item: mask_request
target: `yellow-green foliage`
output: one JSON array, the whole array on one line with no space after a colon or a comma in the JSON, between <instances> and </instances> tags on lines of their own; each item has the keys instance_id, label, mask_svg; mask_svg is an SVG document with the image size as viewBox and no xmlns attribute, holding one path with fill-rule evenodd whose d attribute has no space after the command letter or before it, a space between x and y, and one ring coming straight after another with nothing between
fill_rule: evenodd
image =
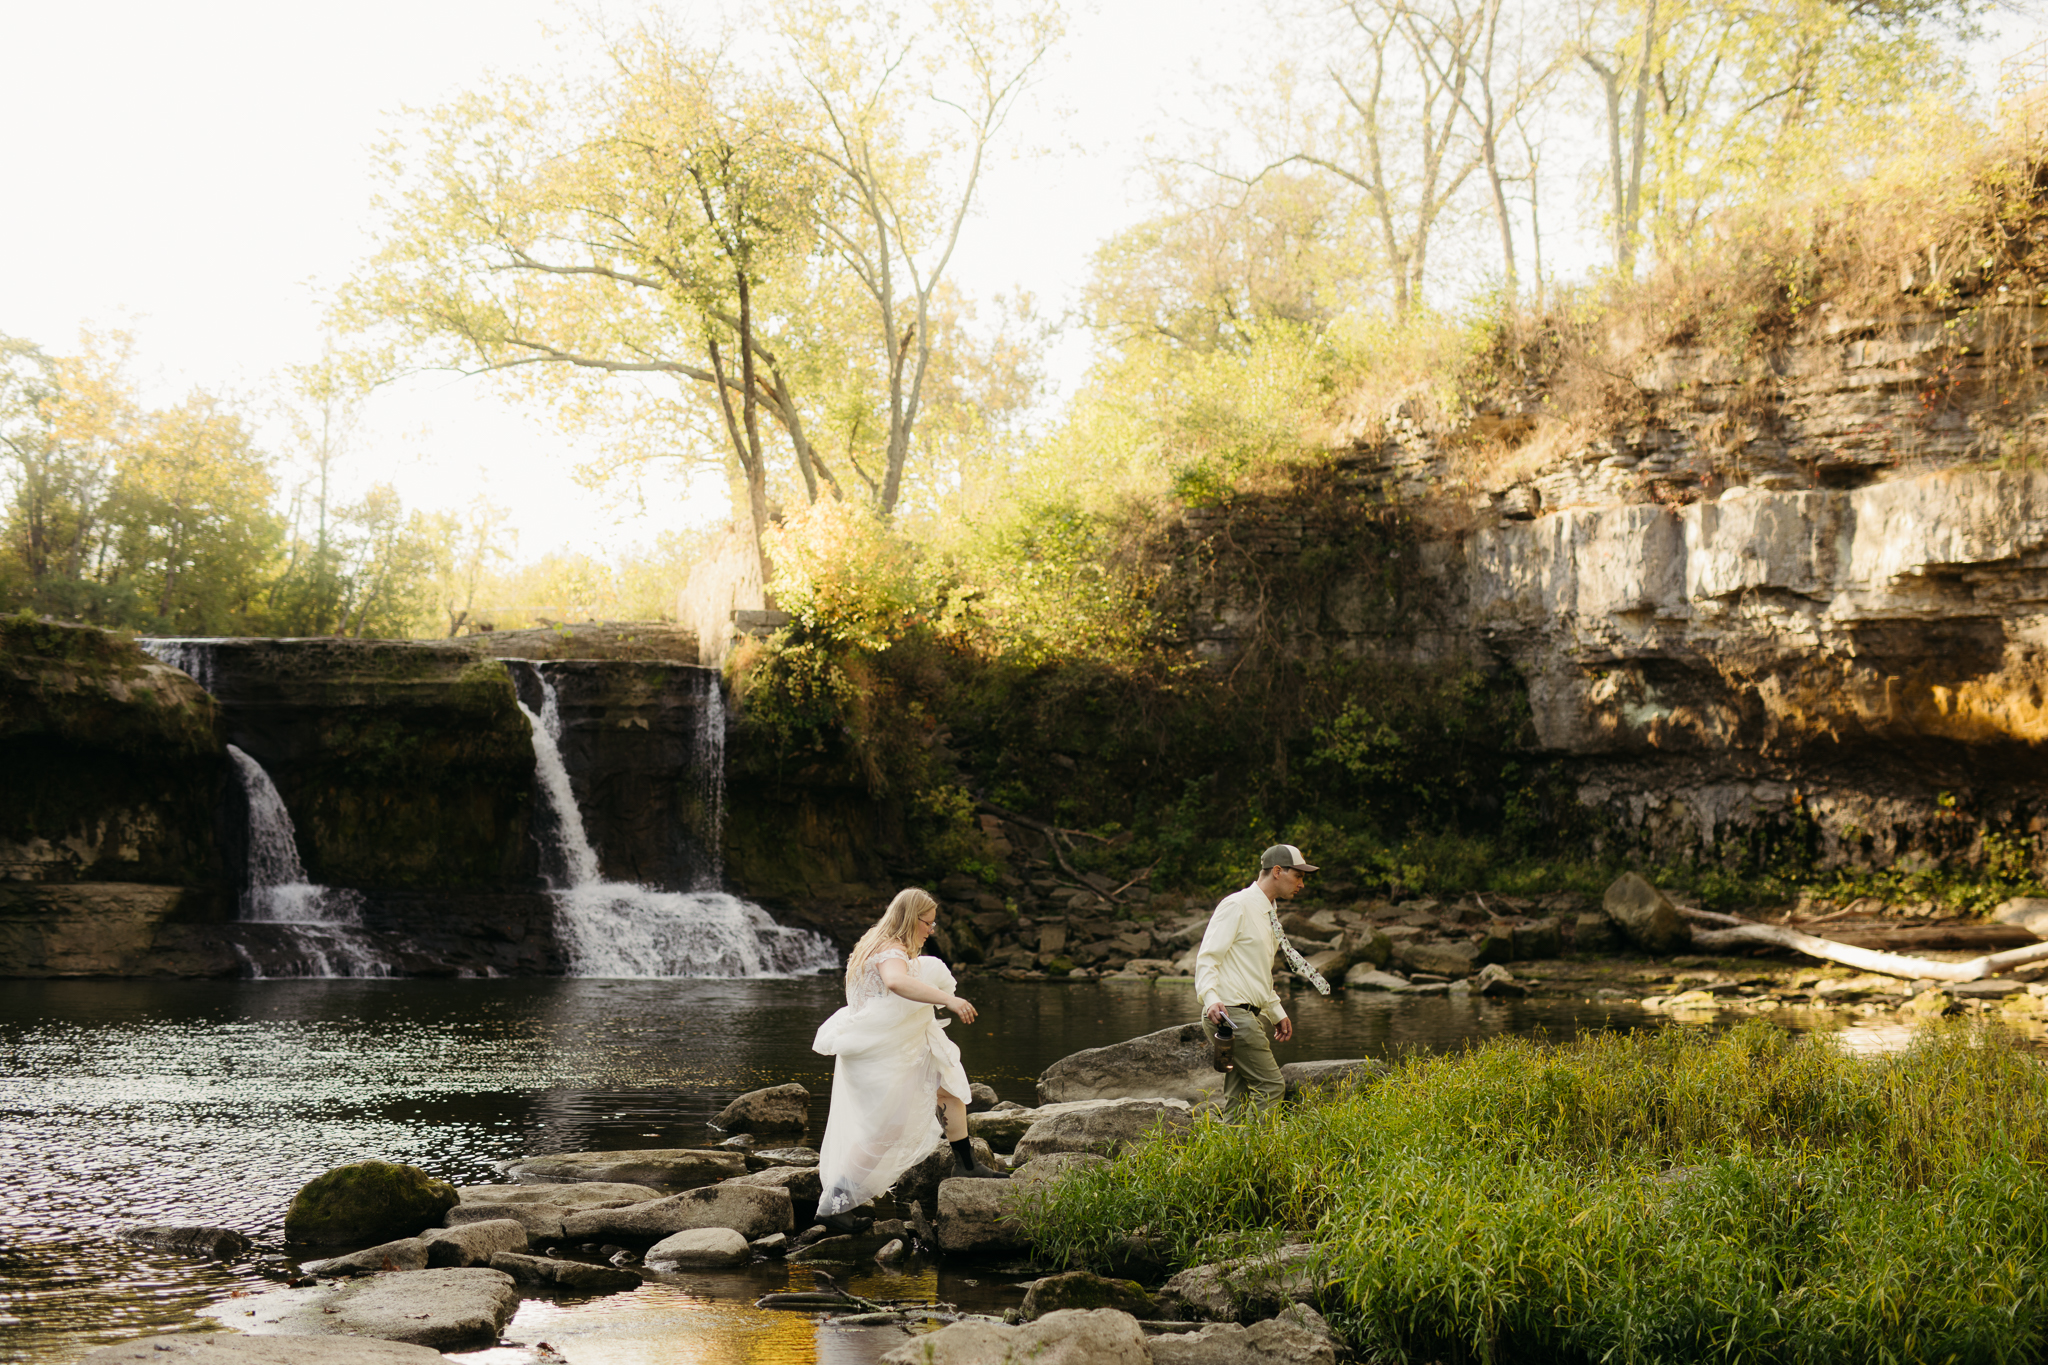
<instances>
[{"instance_id":1,"label":"yellow-green foliage","mask_svg":"<svg viewBox=\"0 0 2048 1365\"><path fill-rule=\"evenodd\" d=\"M2018 1361L2039 1359L2048 1337L2048 1075L2023 1045L1996 1031L1938 1027L1896 1056L1866 1059L1753 1022L1719 1037L1687 1030L1593 1036L1559 1047L1499 1040L1454 1057L1408 1060L1383 1082L1239 1127L1204 1119L1188 1134L1149 1141L1105 1168L1066 1179L1022 1215L1052 1260L1101 1261L1130 1233L1150 1235L1186 1264L1305 1234L1317 1244L1332 1318L1362 1351L1396 1359L1536 1359L1570 1361Z\"/></svg>"}]
</instances>

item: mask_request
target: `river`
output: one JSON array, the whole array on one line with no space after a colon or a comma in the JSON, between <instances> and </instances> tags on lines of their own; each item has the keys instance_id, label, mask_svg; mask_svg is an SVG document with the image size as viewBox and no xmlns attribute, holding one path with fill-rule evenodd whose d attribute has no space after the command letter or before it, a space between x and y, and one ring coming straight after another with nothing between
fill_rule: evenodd
<instances>
[{"instance_id":1,"label":"river","mask_svg":"<svg viewBox=\"0 0 2048 1365\"><path fill-rule=\"evenodd\" d=\"M298 1186L332 1166L370 1157L415 1164L458 1184L499 1183L499 1162L544 1152L702 1145L715 1138L705 1122L739 1092L797 1080L813 1092L811 1144L821 1132L832 1083L828 1060L808 1050L814 1027L841 1002L835 977L732 980L383 980L10 982L0 1005L0 1239L0 1360L69 1362L101 1342L213 1325L200 1311L272 1285L250 1257L226 1266L141 1250L113 1237L122 1222L205 1223L236 1227L278 1250L284 1206ZM754 1296L811 1279L776 1262L744 1273L663 1275L630 1295L524 1302L501 1347L456 1357L488 1363L532 1361L542 1339L577 1365L686 1361L717 1365L867 1362L905 1340L901 1328L832 1328L801 1314L752 1309ZM973 980L966 989L983 1013L976 1026L953 1025L971 1077L1029 1105L1038 1073L1063 1055L1186 1021L1194 1012L1186 984L1109 981L1052 985ZM1628 1002L1296 996L1297 1042L1279 1049L1285 1061L1447 1050L1486 1036L1648 1025L1653 1019ZM991 1312L1017 1303L1029 1268L912 1263L900 1273L862 1275L854 1285L872 1296L930 1295Z\"/></svg>"}]
</instances>

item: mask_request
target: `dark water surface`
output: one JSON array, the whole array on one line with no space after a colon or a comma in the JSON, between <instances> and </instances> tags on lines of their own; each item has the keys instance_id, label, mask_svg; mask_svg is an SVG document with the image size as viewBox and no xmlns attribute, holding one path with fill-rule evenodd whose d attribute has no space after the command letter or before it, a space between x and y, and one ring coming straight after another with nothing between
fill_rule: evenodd
<instances>
[{"instance_id":1,"label":"dark water surface","mask_svg":"<svg viewBox=\"0 0 2048 1365\"><path fill-rule=\"evenodd\" d=\"M112 1237L128 1221L230 1225L279 1250L283 1210L298 1186L335 1165L370 1157L415 1164L458 1184L501 1183L499 1162L543 1152L700 1145L714 1138L704 1123L740 1092L796 1080L813 1091L813 1145L829 1105L830 1062L808 1048L816 1025L843 1001L837 980L429 980L6 982L0 1014L0 1361L62 1362L120 1337L213 1325L201 1309L231 1316L235 1294L273 1287L248 1258L226 1266L134 1248ZM776 1264L749 1272L672 1274L626 1296L526 1301L506 1335L513 1342L549 1341L577 1365L685 1360L775 1365L869 1361L906 1340L900 1328L823 1328L803 1314L753 1310L754 1296L811 1278ZM971 983L966 991L984 1013L974 1027L953 1026L970 1074L1009 1099L1035 1104L1035 1076L1058 1057L1193 1019L1192 991L1184 983ZM1283 1061L1440 1051L1495 1034L1571 1033L1651 1022L1634 1004L1296 996L1297 1041L1279 1049ZM869 1273L854 1282L869 1297L933 1296L990 1312L1020 1301L1015 1274L916 1262L899 1274ZM501 1348L462 1357L485 1362L534 1360L531 1351Z\"/></svg>"}]
</instances>

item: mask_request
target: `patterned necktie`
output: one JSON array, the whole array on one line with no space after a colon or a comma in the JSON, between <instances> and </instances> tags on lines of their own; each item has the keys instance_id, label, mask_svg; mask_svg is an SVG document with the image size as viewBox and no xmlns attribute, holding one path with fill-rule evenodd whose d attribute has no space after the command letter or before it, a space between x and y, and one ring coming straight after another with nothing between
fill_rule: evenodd
<instances>
[{"instance_id":1,"label":"patterned necktie","mask_svg":"<svg viewBox=\"0 0 2048 1365\"><path fill-rule=\"evenodd\" d=\"M1330 987L1326 980L1312 967L1293 946L1280 922L1276 906L1269 898L1268 903L1269 920L1276 934L1278 943L1295 972L1313 984L1320 994L1326 996L1330 994Z\"/></svg>"}]
</instances>

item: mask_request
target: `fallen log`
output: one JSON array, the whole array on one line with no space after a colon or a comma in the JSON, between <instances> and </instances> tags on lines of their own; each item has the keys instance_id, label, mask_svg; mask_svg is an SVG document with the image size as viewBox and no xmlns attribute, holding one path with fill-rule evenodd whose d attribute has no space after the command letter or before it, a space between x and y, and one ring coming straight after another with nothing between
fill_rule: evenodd
<instances>
[{"instance_id":1,"label":"fallen log","mask_svg":"<svg viewBox=\"0 0 2048 1365\"><path fill-rule=\"evenodd\" d=\"M1831 940L1865 948L1949 951L2002 951L2029 946L2043 940L2022 926L1984 922L1942 925L1846 925L1828 935Z\"/></svg>"},{"instance_id":2,"label":"fallen log","mask_svg":"<svg viewBox=\"0 0 2048 1365\"><path fill-rule=\"evenodd\" d=\"M2017 966L2048 959L2048 942L2036 942L2027 946L1953 963L1880 951L1813 936L1791 928L1740 921L1735 926L1694 933L1693 946L1710 950L1754 946L1779 947L1878 974L1901 978L1961 982L1980 980Z\"/></svg>"}]
</instances>

